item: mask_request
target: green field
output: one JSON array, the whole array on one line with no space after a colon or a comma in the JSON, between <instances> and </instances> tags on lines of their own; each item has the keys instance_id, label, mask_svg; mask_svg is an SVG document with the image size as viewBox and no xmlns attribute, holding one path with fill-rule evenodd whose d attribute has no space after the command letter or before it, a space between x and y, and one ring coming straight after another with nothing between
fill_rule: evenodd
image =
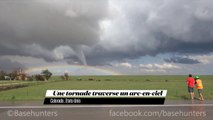
<instances>
[{"instance_id":1,"label":"green field","mask_svg":"<svg viewBox=\"0 0 213 120\"><path fill-rule=\"evenodd\" d=\"M49 81L45 82L29 81L0 81L0 87L3 85L7 85L11 83L28 84L28 87L17 88L13 89L0 91L0 99L1 101L16 100L43 100L45 95L46 90L58 89L63 90L78 90L85 89L92 90L90 89L103 90L151 90L160 89L164 90L168 90L167 97L166 99L175 100L185 99L189 99L189 97L187 91L187 87L185 81L185 80L187 76L72 76L70 80L66 81L60 79L62 78L54 76L56 77L52 77ZM213 76L200 76L203 81L204 87L204 95L205 99L213 100ZM198 97L197 92L196 90L195 92L195 96Z\"/></svg>"}]
</instances>

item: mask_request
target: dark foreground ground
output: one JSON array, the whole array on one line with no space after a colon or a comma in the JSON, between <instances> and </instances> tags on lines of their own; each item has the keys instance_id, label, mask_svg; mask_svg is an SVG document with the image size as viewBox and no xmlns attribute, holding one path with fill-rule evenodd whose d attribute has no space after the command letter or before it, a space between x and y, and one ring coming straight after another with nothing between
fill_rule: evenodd
<instances>
[{"instance_id":1,"label":"dark foreground ground","mask_svg":"<svg viewBox=\"0 0 213 120\"><path fill-rule=\"evenodd\" d=\"M61 120L125 120L150 120L148 119L155 120L184 120L212 120L213 116L213 101L207 101L201 102L197 100L192 101L188 100L180 101L166 101L164 105L155 105L151 106L141 105L71 105L67 106L63 105L54 105L56 106L48 105L43 105L42 102L44 101L38 102L39 101L29 102L14 102L16 103L8 102L0 102L0 119L3 120Z\"/></svg>"}]
</instances>

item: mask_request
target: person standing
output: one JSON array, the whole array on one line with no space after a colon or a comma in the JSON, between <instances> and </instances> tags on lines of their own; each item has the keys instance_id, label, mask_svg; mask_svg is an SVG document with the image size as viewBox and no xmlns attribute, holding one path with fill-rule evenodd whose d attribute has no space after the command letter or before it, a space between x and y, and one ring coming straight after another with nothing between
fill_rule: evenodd
<instances>
[{"instance_id":1,"label":"person standing","mask_svg":"<svg viewBox=\"0 0 213 120\"><path fill-rule=\"evenodd\" d=\"M202 81L199 76L195 76L196 83L196 87L198 91L199 96L199 100L203 101L204 100L203 93L203 86Z\"/></svg>"},{"instance_id":2,"label":"person standing","mask_svg":"<svg viewBox=\"0 0 213 120\"><path fill-rule=\"evenodd\" d=\"M188 91L192 100L194 99L194 90L195 80L192 76L192 74L189 74L188 78L187 78L186 82L188 86Z\"/></svg>"}]
</instances>

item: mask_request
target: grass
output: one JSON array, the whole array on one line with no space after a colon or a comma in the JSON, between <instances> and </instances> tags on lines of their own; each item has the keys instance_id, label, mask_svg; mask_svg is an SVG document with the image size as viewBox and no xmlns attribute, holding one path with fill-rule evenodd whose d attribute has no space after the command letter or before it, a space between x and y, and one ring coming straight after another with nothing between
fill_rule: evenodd
<instances>
[{"instance_id":1,"label":"grass","mask_svg":"<svg viewBox=\"0 0 213 120\"><path fill-rule=\"evenodd\" d=\"M46 90L58 89L63 90L81 90L83 89L108 90L152 90L159 89L168 90L167 97L166 99L175 100L185 99L189 99L189 97L187 91L187 87L185 81L185 80L187 76L73 76L72 75L71 80L66 81L62 81L59 77L53 77L47 82L43 82L27 81L30 82L35 82L27 87L26 87L14 89L3 91L0 92L0 100L43 100L45 95ZM204 86L204 95L205 99L207 99L212 100L213 98L213 76L201 76ZM0 81L0 85L6 82L7 81ZM195 90L195 95L198 96L196 89ZM26 81L17 81L17 82L21 83Z\"/></svg>"}]
</instances>

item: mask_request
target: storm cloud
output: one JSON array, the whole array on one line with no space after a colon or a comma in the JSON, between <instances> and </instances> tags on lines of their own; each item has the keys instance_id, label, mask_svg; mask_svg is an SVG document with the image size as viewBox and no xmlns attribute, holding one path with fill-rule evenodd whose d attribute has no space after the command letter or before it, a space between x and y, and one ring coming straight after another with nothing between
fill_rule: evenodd
<instances>
[{"instance_id":1,"label":"storm cloud","mask_svg":"<svg viewBox=\"0 0 213 120\"><path fill-rule=\"evenodd\" d=\"M0 59L1 66L0 67L0 72L1 70L4 71L9 71L21 68L24 69L25 67L25 66L17 62L13 62L8 59Z\"/></svg>"},{"instance_id":2,"label":"storm cloud","mask_svg":"<svg viewBox=\"0 0 213 120\"><path fill-rule=\"evenodd\" d=\"M205 54L213 52L213 20L212 8L213 2L211 1L201 1L197 0L191 1L179 0L181 1L172 0L158 1L148 0L150 1L144 0L139 1L137 0L132 1L111 1L114 10L117 14L113 16L109 19L103 22L103 26L105 26L105 31L103 35L103 39L100 43L98 49L102 48L102 50L105 54L104 55L108 56L112 55L115 60L121 59L134 59L142 56L149 55L154 56L160 54L169 53L186 55L195 54ZM96 49L90 53L92 54L97 53L93 56L98 56L99 53L102 58L103 57L102 52L93 52L98 50Z\"/></svg>"},{"instance_id":3,"label":"storm cloud","mask_svg":"<svg viewBox=\"0 0 213 120\"><path fill-rule=\"evenodd\" d=\"M52 51L56 51L57 54L58 47L64 46L68 46L70 50L76 49L77 53L82 46L90 46L98 42L100 33L99 26L99 21L107 14L106 10L107 6L107 1L103 1L95 0L91 2L87 1L77 0L79 1L73 0L54 1L48 0L33 0L29 1L23 0L9 0L5 1L0 1L0 48L8 52L1 52L1 55L8 54L15 54L39 57L41 57L47 60L53 60L55 57ZM82 57L82 54L78 56Z\"/></svg>"},{"instance_id":4,"label":"storm cloud","mask_svg":"<svg viewBox=\"0 0 213 120\"><path fill-rule=\"evenodd\" d=\"M195 59L193 59L185 57L173 57L169 59L165 59L166 62L170 63L174 63L187 64L196 64L201 63L201 62Z\"/></svg>"},{"instance_id":5,"label":"storm cloud","mask_svg":"<svg viewBox=\"0 0 213 120\"><path fill-rule=\"evenodd\" d=\"M5 0L0 2L0 40L1 56L8 55L28 56L45 59L47 61L65 61L70 64L77 63L93 65L107 65L114 61L123 61L131 59L137 59L147 55L152 56L163 54L194 55L205 55L213 52L213 1L209 0L202 1L198 0L166 0L162 1L150 0L96 0L89 1L83 0L64 0L60 1L44 0L33 0L29 1L25 0ZM179 57L181 58L175 58L165 59L166 62L189 64L195 64L200 62L197 60Z\"/></svg>"}]
</instances>

